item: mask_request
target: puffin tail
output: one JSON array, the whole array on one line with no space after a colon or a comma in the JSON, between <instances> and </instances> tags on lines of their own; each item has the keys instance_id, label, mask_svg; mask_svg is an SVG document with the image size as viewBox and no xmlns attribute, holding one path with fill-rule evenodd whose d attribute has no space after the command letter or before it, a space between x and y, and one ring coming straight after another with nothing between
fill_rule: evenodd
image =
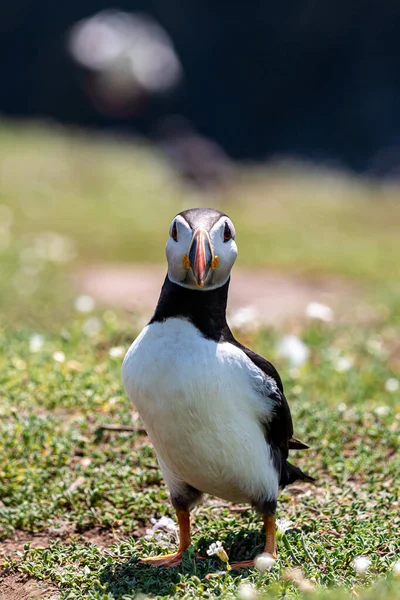
<instances>
[{"instance_id":1,"label":"puffin tail","mask_svg":"<svg viewBox=\"0 0 400 600\"><path fill-rule=\"evenodd\" d=\"M288 449L290 450L294 449L298 450L302 450L309 449L309 446L296 438L293 437L288 440Z\"/></svg>"},{"instance_id":2,"label":"puffin tail","mask_svg":"<svg viewBox=\"0 0 400 600\"><path fill-rule=\"evenodd\" d=\"M306 474L299 468L286 461L286 471L284 480L282 483L283 487L287 485L291 484L298 480L313 483L316 481L314 478Z\"/></svg>"}]
</instances>

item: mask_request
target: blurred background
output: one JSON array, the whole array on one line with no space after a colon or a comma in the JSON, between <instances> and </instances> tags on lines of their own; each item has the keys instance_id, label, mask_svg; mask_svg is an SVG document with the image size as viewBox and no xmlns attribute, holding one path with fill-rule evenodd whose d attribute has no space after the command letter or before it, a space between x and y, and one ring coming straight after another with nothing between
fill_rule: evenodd
<instances>
[{"instance_id":1,"label":"blurred background","mask_svg":"<svg viewBox=\"0 0 400 600\"><path fill-rule=\"evenodd\" d=\"M349 584L352 595L388 570L400 549L391 532L399 527L400 317L400 0L283 0L279 1L120 0L117 6L104 0L54 1L11 0L0 2L0 556L8 549L1 540L18 538L9 571L19 568L25 576L4 590L4 598L32 597L15 586L39 577L78 598L99 597L99 565L107 566L115 583L100 578L106 597L130 598L134 581L147 593L158 579L118 562L143 550L136 542L108 552L112 538L153 536L160 516L172 515L152 449L135 410L122 389L121 364L129 345L153 313L166 272L165 247L172 218L185 207L210 206L228 213L235 225L239 255L231 279L228 320L239 340L271 360L281 373L296 425L296 435L312 446L298 464L318 478L318 489L302 493L297 486L281 495L281 514L295 522L290 543L281 544L282 565L301 567L324 586ZM210 503L197 516L198 534L225 541L227 509ZM190 572L173 575L161 592L189 596L196 585ZM357 584L351 559L371 556L371 572ZM99 546L50 545L49 539L67 540L75 533ZM256 515L231 525L231 532L259 526ZM200 584L208 595L231 576ZM155 540L144 542L145 553L160 553ZM286 580L280 589L282 598L292 594ZM383 586L375 597L388 597Z\"/></svg>"},{"instance_id":2,"label":"blurred background","mask_svg":"<svg viewBox=\"0 0 400 600\"><path fill-rule=\"evenodd\" d=\"M62 122L131 133L140 132L152 137L164 133L163 120L171 115L179 115L188 120L187 125L218 143L233 158L262 160L280 153L376 174L400 174L400 44L398 33L400 26L400 9L397 0L377 2L316 1L210 2L195 0L184 4L170 0L124 0L115 5L105 0L73 0L64 6L17 0L3 4L0 10L1 84L0 110L7 116L54 119Z\"/></svg>"},{"instance_id":3,"label":"blurred background","mask_svg":"<svg viewBox=\"0 0 400 600\"><path fill-rule=\"evenodd\" d=\"M50 312L52 323L59 307L71 306L75 294L91 295L102 305L149 314L156 299L165 268L163 250L171 217L185 207L208 204L229 212L237 225L240 256L232 299L234 310L249 307L269 324L303 313L309 301L330 302L343 309L372 291L396 296L398 276L400 201L400 7L396 1L374 2L224 2L122 1L116 6L101 0L72 1L62 6L17 0L0 6L0 256L3 263L0 276L2 308L24 320L38 322L35 298L41 301L40 315ZM162 265L150 269L148 262Z\"/></svg>"}]
</instances>

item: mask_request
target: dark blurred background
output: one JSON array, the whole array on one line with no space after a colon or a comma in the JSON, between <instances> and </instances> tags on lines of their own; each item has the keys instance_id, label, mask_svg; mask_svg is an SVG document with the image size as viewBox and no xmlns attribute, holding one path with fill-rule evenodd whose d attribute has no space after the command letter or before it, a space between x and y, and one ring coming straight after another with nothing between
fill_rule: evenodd
<instances>
[{"instance_id":1,"label":"dark blurred background","mask_svg":"<svg viewBox=\"0 0 400 600\"><path fill-rule=\"evenodd\" d=\"M116 7L103 0L71 0L67 2L33 2L29 0L14 0L0 3L0 112L7 116L54 119L64 123L132 132L156 138L169 139L179 132L190 130L215 141L227 154L236 159L263 160L272 156L288 155L377 175L400 176L400 4L398 0L330 0L232 1L121 0ZM154 36L172 51L157 76L166 75L166 81L146 84L146 74L136 73L126 43L142 26L151 25L145 41ZM103 16L92 31L82 33L82 21L99 13ZM138 47L133 62L143 67L143 48ZM131 13L139 16L130 29L120 23L129 22ZM96 63L96 54L111 46L109 51ZM126 62L116 66L116 59L125 52ZM157 52L150 49L151 58L157 63Z\"/></svg>"}]
</instances>

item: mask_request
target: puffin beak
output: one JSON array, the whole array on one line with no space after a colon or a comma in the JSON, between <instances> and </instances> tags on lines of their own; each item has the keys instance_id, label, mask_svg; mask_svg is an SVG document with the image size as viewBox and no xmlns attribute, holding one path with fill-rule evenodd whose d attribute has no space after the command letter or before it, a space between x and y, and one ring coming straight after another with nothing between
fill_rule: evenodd
<instances>
[{"instance_id":1,"label":"puffin beak","mask_svg":"<svg viewBox=\"0 0 400 600\"><path fill-rule=\"evenodd\" d=\"M194 232L188 254L190 265L196 284L199 288L203 288L213 261L213 252L211 243L208 232L204 229L200 228Z\"/></svg>"}]
</instances>

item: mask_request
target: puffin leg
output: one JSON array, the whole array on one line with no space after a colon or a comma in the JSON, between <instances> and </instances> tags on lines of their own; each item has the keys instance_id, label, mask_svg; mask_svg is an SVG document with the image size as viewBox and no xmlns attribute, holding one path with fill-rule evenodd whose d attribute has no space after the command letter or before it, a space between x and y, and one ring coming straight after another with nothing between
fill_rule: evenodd
<instances>
[{"instance_id":1,"label":"puffin leg","mask_svg":"<svg viewBox=\"0 0 400 600\"><path fill-rule=\"evenodd\" d=\"M264 552L270 554L275 560L277 557L277 553L276 530L276 522L275 515L271 516L264 516L263 518L266 534L266 542Z\"/></svg>"},{"instance_id":2,"label":"puffin leg","mask_svg":"<svg viewBox=\"0 0 400 600\"><path fill-rule=\"evenodd\" d=\"M180 509L182 510L176 510L179 529L179 544L178 551L172 554L163 555L156 557L149 557L140 560L140 563L149 564L155 566L175 567L181 564L183 552L187 550L191 544L190 527L190 515L189 510Z\"/></svg>"},{"instance_id":3,"label":"puffin leg","mask_svg":"<svg viewBox=\"0 0 400 600\"><path fill-rule=\"evenodd\" d=\"M265 528L266 534L266 542L265 544L264 553L270 554L275 560L277 557L276 528L275 515L270 515L268 516L263 516L263 520ZM248 560L240 561L236 562L231 565L233 569L251 568L254 567L255 561L254 559L252 560Z\"/></svg>"}]
</instances>

